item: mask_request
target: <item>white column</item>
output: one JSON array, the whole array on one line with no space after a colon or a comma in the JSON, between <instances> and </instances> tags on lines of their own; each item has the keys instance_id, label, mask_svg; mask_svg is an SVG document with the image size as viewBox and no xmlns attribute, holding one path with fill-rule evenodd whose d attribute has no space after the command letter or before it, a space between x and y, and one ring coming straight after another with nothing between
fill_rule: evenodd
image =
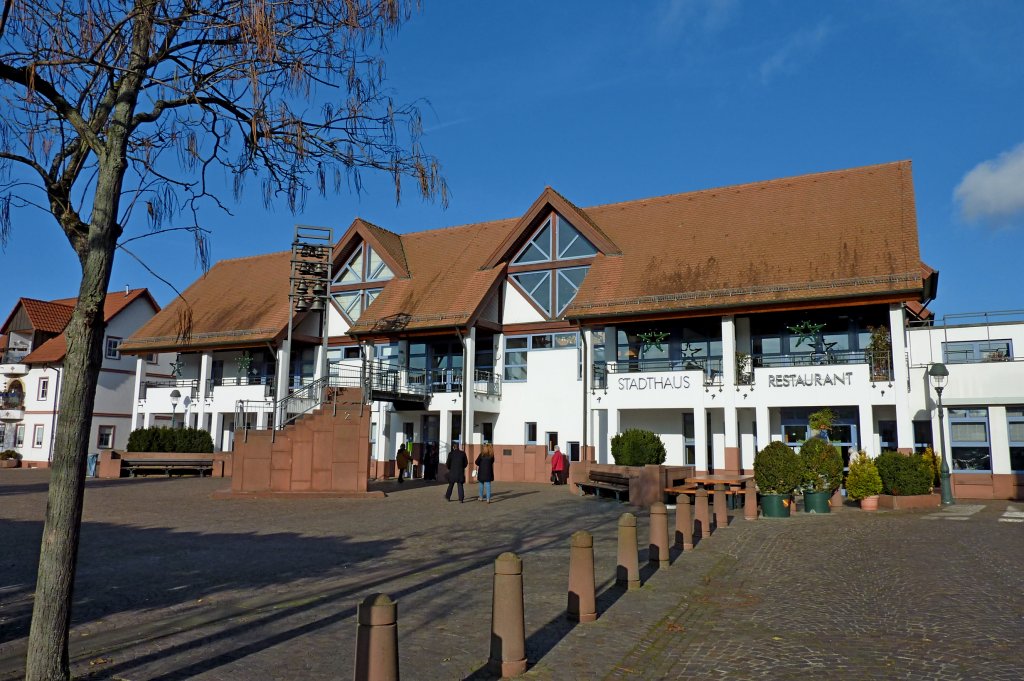
<instances>
[{"instance_id":1,"label":"white column","mask_svg":"<svg viewBox=\"0 0 1024 681\"><path fill-rule=\"evenodd\" d=\"M1006 410L1005 406L989 406L988 413L990 432L990 453L992 470L993 474L1011 474L1011 464L1009 456L1009 437Z\"/></svg>"},{"instance_id":2,"label":"white column","mask_svg":"<svg viewBox=\"0 0 1024 681\"><path fill-rule=\"evenodd\" d=\"M132 406L132 416L131 425L132 429L138 428L138 418L140 410L139 404L141 399L143 383L146 377L145 367L146 361L143 356L138 356L136 362L135 383L134 388Z\"/></svg>"},{"instance_id":3,"label":"white column","mask_svg":"<svg viewBox=\"0 0 1024 681\"><path fill-rule=\"evenodd\" d=\"M758 405L755 409L756 419L757 447L758 451L763 450L772 440L772 434L769 407L766 405Z\"/></svg>"},{"instance_id":4,"label":"white column","mask_svg":"<svg viewBox=\"0 0 1024 681\"><path fill-rule=\"evenodd\" d=\"M314 375L313 380L315 381L325 377L327 370L327 360L326 349L322 343L316 346L315 356Z\"/></svg>"},{"instance_id":5,"label":"white column","mask_svg":"<svg viewBox=\"0 0 1024 681\"><path fill-rule=\"evenodd\" d=\"M707 430L707 410L701 406L694 407L694 435L695 457L695 463L697 471L707 471L707 463L708 440L709 434Z\"/></svg>"},{"instance_id":6,"label":"white column","mask_svg":"<svg viewBox=\"0 0 1024 681\"><path fill-rule=\"evenodd\" d=\"M474 402L473 398L474 392L475 364L476 327L471 327L468 336L464 338L463 396L464 414L463 430L466 434L466 442L475 444L474 435Z\"/></svg>"},{"instance_id":7,"label":"white column","mask_svg":"<svg viewBox=\"0 0 1024 681\"><path fill-rule=\"evenodd\" d=\"M451 427L451 412L446 410L441 410L439 417L439 432L438 437L439 443L438 445L439 459L442 463L453 445ZM420 439L425 442L425 433Z\"/></svg>"},{"instance_id":8,"label":"white column","mask_svg":"<svg viewBox=\"0 0 1024 681\"><path fill-rule=\"evenodd\" d=\"M206 423L205 417L206 413L206 401L211 395L209 384L209 379L211 375L212 357L212 352L203 352L200 357L200 369L198 393L198 403L196 406L197 422L198 427L203 428Z\"/></svg>"},{"instance_id":9,"label":"white column","mask_svg":"<svg viewBox=\"0 0 1024 681\"><path fill-rule=\"evenodd\" d=\"M910 406L909 379L909 370L907 361L906 336L903 308L902 304L891 304L889 313L893 362L893 386L896 404L897 448L901 450L911 451L914 445L912 415Z\"/></svg>"},{"instance_id":10,"label":"white column","mask_svg":"<svg viewBox=\"0 0 1024 681\"><path fill-rule=\"evenodd\" d=\"M224 414L216 411L213 415L212 435L214 442L214 447L215 451L224 451L223 446Z\"/></svg>"},{"instance_id":11,"label":"white column","mask_svg":"<svg viewBox=\"0 0 1024 681\"><path fill-rule=\"evenodd\" d=\"M872 404L866 404L862 402L859 406L859 448L872 457L876 456L880 453L877 449L876 441L875 422Z\"/></svg>"},{"instance_id":12,"label":"white column","mask_svg":"<svg viewBox=\"0 0 1024 681\"><path fill-rule=\"evenodd\" d=\"M723 385L733 387L736 383L736 329L735 320L732 315L723 315L721 320L722 336L722 353ZM726 413L726 420L727 446L736 446L729 444L728 437L729 428L728 424L730 420ZM733 424L733 441L735 444L735 418L731 418Z\"/></svg>"}]
</instances>

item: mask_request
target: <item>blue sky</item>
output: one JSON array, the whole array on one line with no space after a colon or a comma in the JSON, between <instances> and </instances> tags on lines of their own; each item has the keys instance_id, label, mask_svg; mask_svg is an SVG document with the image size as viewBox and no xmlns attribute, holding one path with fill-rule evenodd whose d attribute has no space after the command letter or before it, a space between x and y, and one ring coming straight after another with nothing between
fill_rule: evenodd
<instances>
[{"instance_id":1,"label":"blue sky","mask_svg":"<svg viewBox=\"0 0 1024 681\"><path fill-rule=\"evenodd\" d=\"M264 210L256 182L230 216L211 208L201 217L212 233L213 260L287 249L296 223L332 226L339 235L357 215L400 233L521 215L547 184L584 206L903 159L912 159L922 257L941 272L939 298L931 307L939 314L1024 308L1018 285L1024 229L1024 3L1013 0L905 0L830 2L702 0L623 2L486 2L426 0L423 8L389 45L389 79L397 100L425 99L426 148L440 158L453 195L447 210L409 194L397 208L387 178L369 178L363 195L311 196L302 214L292 215L283 203L273 213ZM5 285L0 293L0 309L9 310L19 296L52 298L76 295L79 275L76 258L50 216L22 210L3 258ZM135 242L136 251L163 277L183 289L201 274L187 236L172 234ZM111 281L111 288L148 286L162 305L171 301L172 291L120 254ZM128 236L146 232L145 225L129 225Z\"/></svg>"}]
</instances>

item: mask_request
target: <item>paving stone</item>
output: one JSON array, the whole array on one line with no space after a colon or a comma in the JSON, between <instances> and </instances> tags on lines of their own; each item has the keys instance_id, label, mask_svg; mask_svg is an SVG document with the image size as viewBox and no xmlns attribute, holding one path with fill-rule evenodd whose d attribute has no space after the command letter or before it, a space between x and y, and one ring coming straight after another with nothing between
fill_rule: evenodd
<instances>
[{"instance_id":1,"label":"paving stone","mask_svg":"<svg viewBox=\"0 0 1024 681\"><path fill-rule=\"evenodd\" d=\"M1024 526L1000 521L1007 502L985 502L962 523L931 522L927 513L895 512L869 514L850 507L841 513L749 522L739 519L684 554L673 551L671 567L652 570L641 552L643 587L629 593L614 586L617 518L630 507L568 495L565 488L542 485L497 485L494 504L478 503L472 485L465 504L443 501L444 486L416 482L382 487L390 496L375 500L212 500L209 495L226 484L222 479L149 479L88 481L71 645L74 674L91 679L330 679L350 677L353 664L356 603L378 590L398 599L401 670L405 679L484 679L488 652L492 559L505 550L517 551L524 559L527 647L530 679L778 679L810 673L821 679L1024 679L1019 646L1024 637ZM47 483L46 471L2 470L0 484L0 679L20 679ZM564 619L570 535L581 528L594 534L599 620L578 625ZM646 537L646 516L641 513L639 536Z\"/></svg>"}]
</instances>

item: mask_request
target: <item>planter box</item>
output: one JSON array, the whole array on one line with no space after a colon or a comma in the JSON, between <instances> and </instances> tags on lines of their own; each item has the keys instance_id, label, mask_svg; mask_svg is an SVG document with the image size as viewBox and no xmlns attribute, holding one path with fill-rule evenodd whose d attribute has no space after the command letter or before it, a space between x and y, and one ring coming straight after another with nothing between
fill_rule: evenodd
<instances>
[{"instance_id":1,"label":"planter box","mask_svg":"<svg viewBox=\"0 0 1024 681\"><path fill-rule=\"evenodd\" d=\"M898 496L879 494L878 503L879 509L902 510L932 509L940 506L941 497L936 494L918 495Z\"/></svg>"},{"instance_id":2,"label":"planter box","mask_svg":"<svg viewBox=\"0 0 1024 681\"><path fill-rule=\"evenodd\" d=\"M0 468L16 468L19 464L19 460L15 459L5 459L0 461Z\"/></svg>"}]
</instances>

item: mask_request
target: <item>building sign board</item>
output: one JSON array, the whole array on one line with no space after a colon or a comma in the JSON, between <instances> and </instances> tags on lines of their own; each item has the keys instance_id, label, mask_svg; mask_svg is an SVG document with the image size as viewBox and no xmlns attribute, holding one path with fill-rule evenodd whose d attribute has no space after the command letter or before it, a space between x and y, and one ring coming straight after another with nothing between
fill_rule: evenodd
<instances>
[{"instance_id":1,"label":"building sign board","mask_svg":"<svg viewBox=\"0 0 1024 681\"><path fill-rule=\"evenodd\" d=\"M768 376L768 387L813 387L848 386L853 384L853 372L826 372L815 371L798 373L774 374Z\"/></svg>"},{"instance_id":2,"label":"building sign board","mask_svg":"<svg viewBox=\"0 0 1024 681\"><path fill-rule=\"evenodd\" d=\"M685 390L691 387L690 376L683 375L639 377L627 376L617 378L617 386L620 391L648 391L671 390Z\"/></svg>"}]
</instances>

